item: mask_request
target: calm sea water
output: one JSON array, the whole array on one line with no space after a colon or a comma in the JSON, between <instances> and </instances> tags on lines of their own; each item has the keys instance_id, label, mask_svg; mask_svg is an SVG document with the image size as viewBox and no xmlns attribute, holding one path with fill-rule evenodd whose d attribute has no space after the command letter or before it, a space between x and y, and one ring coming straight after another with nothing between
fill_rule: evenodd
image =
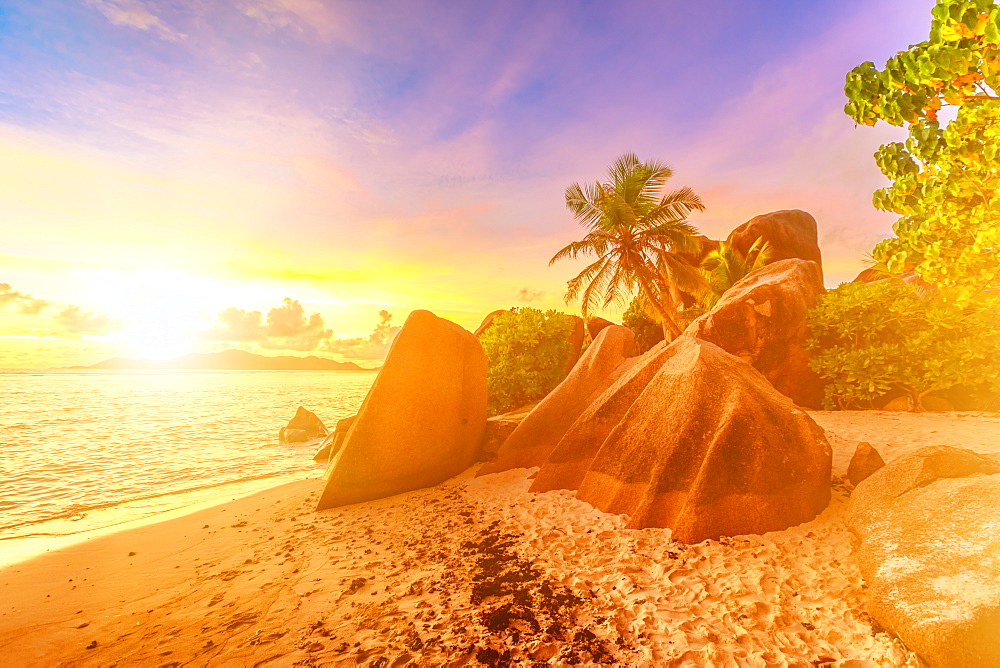
<instances>
[{"instance_id":1,"label":"calm sea water","mask_svg":"<svg viewBox=\"0 0 1000 668\"><path fill-rule=\"evenodd\" d=\"M184 498L184 493L297 474L321 473L322 468L311 460L318 443L279 445L276 434L301 404L315 413L331 428L341 419L356 413L375 378L376 372L57 371L40 373L0 373L0 539L44 533L44 527L61 526L111 508L150 499Z\"/></svg>"}]
</instances>

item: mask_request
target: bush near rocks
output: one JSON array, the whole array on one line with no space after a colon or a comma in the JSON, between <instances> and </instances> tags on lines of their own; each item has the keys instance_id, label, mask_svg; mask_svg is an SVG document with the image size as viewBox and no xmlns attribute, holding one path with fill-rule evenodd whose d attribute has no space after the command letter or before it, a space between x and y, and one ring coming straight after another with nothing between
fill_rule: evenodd
<instances>
[{"instance_id":1,"label":"bush near rocks","mask_svg":"<svg viewBox=\"0 0 1000 668\"><path fill-rule=\"evenodd\" d=\"M573 353L573 345L568 341L575 325L574 320L555 310L543 311L531 308L519 308L514 311L497 313L491 326L478 337L488 360L488 411L490 415L496 415L544 397L565 377L567 364Z\"/></svg>"},{"instance_id":2,"label":"bush near rocks","mask_svg":"<svg viewBox=\"0 0 1000 668\"><path fill-rule=\"evenodd\" d=\"M647 314L641 297L637 297L632 300L629 307L623 315L623 325L631 330L634 335L634 344L636 355L645 352L664 339L662 327L652 318Z\"/></svg>"},{"instance_id":3,"label":"bush near rocks","mask_svg":"<svg viewBox=\"0 0 1000 668\"><path fill-rule=\"evenodd\" d=\"M917 412L925 409L923 402L930 394L958 386L1000 392L1000 303L986 304L977 309L961 308L945 289L921 296L916 287L900 281L890 281L845 284L823 296L809 315L810 338L806 345L812 354L811 367L828 381L825 402L827 409L873 408L877 400L894 390L904 392Z\"/></svg>"}]
</instances>

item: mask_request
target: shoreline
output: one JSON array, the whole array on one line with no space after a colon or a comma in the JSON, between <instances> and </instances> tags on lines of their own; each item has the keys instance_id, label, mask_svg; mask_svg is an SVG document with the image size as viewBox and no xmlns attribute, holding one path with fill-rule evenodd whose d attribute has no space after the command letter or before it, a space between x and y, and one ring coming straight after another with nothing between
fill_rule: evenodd
<instances>
[{"instance_id":1,"label":"shoreline","mask_svg":"<svg viewBox=\"0 0 1000 668\"><path fill-rule=\"evenodd\" d=\"M378 661L378 665L458 665L472 662L597 661L642 664L773 662L917 666L917 657L894 638L872 625L865 610L864 586L854 558L853 538L843 522L849 490L839 481L859 439L871 442L888 460L927 445L960 443L969 449L1000 451L1000 415L809 412L827 432L834 451L834 496L829 506L818 518L787 530L684 545L673 542L667 529L624 530L624 517L601 513L565 491L528 494L530 468L474 478L474 468L438 486L367 503L314 512L322 480L310 477L91 539L0 569L0 650L17 665L255 665L354 665Z\"/></svg>"},{"instance_id":2,"label":"shoreline","mask_svg":"<svg viewBox=\"0 0 1000 668\"><path fill-rule=\"evenodd\" d=\"M236 481L178 493L168 493L148 498L127 501L62 517L57 517L21 525L0 531L0 569L13 565L43 554L55 552L81 543L115 533L166 521L230 502L255 493L305 479L319 479L317 471L265 476L252 480Z\"/></svg>"}]
</instances>

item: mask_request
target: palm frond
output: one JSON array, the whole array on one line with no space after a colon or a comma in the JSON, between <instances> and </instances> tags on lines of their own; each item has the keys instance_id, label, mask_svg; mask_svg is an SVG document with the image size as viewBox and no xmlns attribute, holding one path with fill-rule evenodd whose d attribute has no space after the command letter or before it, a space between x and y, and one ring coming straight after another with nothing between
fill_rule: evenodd
<instances>
[{"instance_id":1,"label":"palm frond","mask_svg":"<svg viewBox=\"0 0 1000 668\"><path fill-rule=\"evenodd\" d=\"M566 258L574 259L580 255L587 255L604 256L608 251L611 241L606 233L598 231L589 233L582 240L578 241L572 242L563 248L554 255L549 262L550 266L559 260Z\"/></svg>"},{"instance_id":2,"label":"palm frond","mask_svg":"<svg viewBox=\"0 0 1000 668\"><path fill-rule=\"evenodd\" d=\"M700 270L685 259L674 253L666 252L660 254L659 259L662 270L679 290L697 297L711 290L710 286L704 275Z\"/></svg>"},{"instance_id":3,"label":"palm frond","mask_svg":"<svg viewBox=\"0 0 1000 668\"><path fill-rule=\"evenodd\" d=\"M745 262L748 268L748 274L761 268L770 262L773 252L771 244L762 237L758 237L749 248L745 256Z\"/></svg>"},{"instance_id":4,"label":"palm frond","mask_svg":"<svg viewBox=\"0 0 1000 668\"><path fill-rule=\"evenodd\" d=\"M701 248L695 237L698 231L685 221L670 220L642 230L640 236L651 244L664 250L675 250L681 252L695 252Z\"/></svg>"},{"instance_id":5,"label":"palm frond","mask_svg":"<svg viewBox=\"0 0 1000 668\"><path fill-rule=\"evenodd\" d=\"M597 300L597 294L606 290L608 279L608 271L612 264L609 258L604 258L602 264L585 279L582 274L568 282L567 301L571 301L570 294L573 293L573 299L578 293L584 282L590 281L584 290L581 299L581 314L586 319ZM593 265L587 269L592 269Z\"/></svg>"},{"instance_id":6,"label":"palm frond","mask_svg":"<svg viewBox=\"0 0 1000 668\"><path fill-rule=\"evenodd\" d=\"M665 195L646 215L650 219L655 221L680 220L685 220L690 212L695 210L702 211L705 207L700 197L689 188L685 187Z\"/></svg>"},{"instance_id":7,"label":"palm frond","mask_svg":"<svg viewBox=\"0 0 1000 668\"><path fill-rule=\"evenodd\" d=\"M595 276L607 265L609 258L603 257L589 265L575 277L567 282L567 291L565 297L566 302L568 303L576 299L585 283L592 283Z\"/></svg>"},{"instance_id":8,"label":"palm frond","mask_svg":"<svg viewBox=\"0 0 1000 668\"><path fill-rule=\"evenodd\" d=\"M608 169L608 181L588 184L573 183L565 192L566 205L578 221L591 230L583 239L569 244L557 252L550 262L586 255L597 255L598 259L567 284L567 301L581 298L584 316L603 299L604 306L620 301L639 284L657 300L652 307L662 311L661 302L672 308L677 302L679 288L693 292L708 291L698 271L680 258L663 260L661 256L671 250L691 252L701 248L693 238L698 233L685 219L691 211L705 209L701 200L689 187L660 195L673 172L666 164L653 160L644 163L633 153L623 153Z\"/></svg>"},{"instance_id":9,"label":"palm frond","mask_svg":"<svg viewBox=\"0 0 1000 668\"><path fill-rule=\"evenodd\" d=\"M565 190L565 202L568 209L573 212L575 219L585 225L592 228L600 224L605 216L605 212L602 205L606 194L600 183L586 184L573 183Z\"/></svg>"},{"instance_id":10,"label":"palm frond","mask_svg":"<svg viewBox=\"0 0 1000 668\"><path fill-rule=\"evenodd\" d=\"M627 301L627 298L631 291L633 280L620 264L617 264L609 279L605 291L604 289L605 296L603 309L615 303L620 304Z\"/></svg>"}]
</instances>

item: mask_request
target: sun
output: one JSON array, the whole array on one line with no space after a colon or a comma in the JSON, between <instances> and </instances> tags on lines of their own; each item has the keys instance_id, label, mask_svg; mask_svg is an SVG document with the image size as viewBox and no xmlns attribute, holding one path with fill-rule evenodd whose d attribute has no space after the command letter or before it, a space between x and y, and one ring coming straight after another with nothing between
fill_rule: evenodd
<instances>
[{"instance_id":1,"label":"sun","mask_svg":"<svg viewBox=\"0 0 1000 668\"><path fill-rule=\"evenodd\" d=\"M135 272L103 271L88 277L87 282L92 294L99 295L110 315L125 324L122 329L108 336L120 345L125 356L151 359L166 359L196 351L205 343L204 332L211 327L211 318L207 315L218 311L232 296L225 286L211 279L173 271L148 270Z\"/></svg>"}]
</instances>

